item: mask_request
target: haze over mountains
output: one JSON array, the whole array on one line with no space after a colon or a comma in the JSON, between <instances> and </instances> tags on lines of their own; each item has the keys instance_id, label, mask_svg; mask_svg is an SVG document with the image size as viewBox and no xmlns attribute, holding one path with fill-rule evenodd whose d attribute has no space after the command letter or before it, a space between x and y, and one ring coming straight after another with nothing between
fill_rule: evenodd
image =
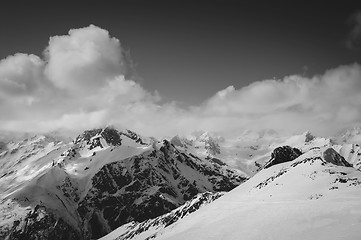
<instances>
[{"instance_id":1,"label":"haze over mountains","mask_svg":"<svg viewBox=\"0 0 361 240\"><path fill-rule=\"evenodd\" d=\"M232 239L239 235L244 235L246 239L263 239L266 231L271 238L288 239L300 233L307 233L303 239L313 239L316 235L322 239L335 239L339 235L354 240L360 233L359 211L361 175L361 149L357 142L360 136L359 128L350 129L331 139L317 137L308 132L298 135L284 137L271 130L256 132L247 130L237 139L228 139L214 133L200 131L186 138L177 136L167 139L159 139L142 136L130 130L119 131L111 127L84 131L70 143L53 136L34 136L19 140L2 143L0 153L0 186L1 192L0 209L1 213L0 226L2 239L94 239L102 237L106 239L144 239L148 238L173 239L184 236L197 239L221 238ZM286 228L278 227L288 223ZM335 229L339 229L338 235L334 233Z\"/></svg>"}]
</instances>

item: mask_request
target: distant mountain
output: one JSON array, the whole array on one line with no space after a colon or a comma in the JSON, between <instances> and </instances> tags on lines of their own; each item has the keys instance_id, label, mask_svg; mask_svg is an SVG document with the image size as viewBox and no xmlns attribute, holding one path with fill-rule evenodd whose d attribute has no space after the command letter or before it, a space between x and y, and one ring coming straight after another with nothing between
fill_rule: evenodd
<instances>
[{"instance_id":1,"label":"distant mountain","mask_svg":"<svg viewBox=\"0 0 361 240\"><path fill-rule=\"evenodd\" d=\"M0 236L12 239L92 239L101 237L120 226L132 221L142 221L160 216L180 206L200 193L208 192L229 191L247 179L236 171L214 161L202 159L193 154L182 151L166 140L158 141L152 138L145 138L130 130L120 132L113 128L87 130L68 144L53 138L41 136L26 139L20 142L6 144L0 156L0 162L2 169L0 179L1 194L0 199L0 212L3 217L0 221Z\"/></svg>"},{"instance_id":2,"label":"distant mountain","mask_svg":"<svg viewBox=\"0 0 361 240\"><path fill-rule=\"evenodd\" d=\"M224 163L239 170L249 176L253 176L269 161L274 150L280 147L288 146L299 149L303 153L315 148L331 147L356 168L361 169L361 128L354 128L344 131L348 134L341 134L341 136L347 135L349 140L342 140L338 137L330 138L318 137L307 131L301 134L286 136L282 136L272 130L251 131L251 130L246 131L240 136L236 138L230 139L225 138L217 134L206 132L199 132L194 136L183 138L177 136L172 139L175 145L187 152L194 154L202 158L219 160Z\"/></svg>"},{"instance_id":3,"label":"distant mountain","mask_svg":"<svg viewBox=\"0 0 361 240\"><path fill-rule=\"evenodd\" d=\"M179 148L186 152L191 153L205 159L215 159L216 161L220 161L239 170L248 176L252 176L264 165L269 161L272 153L276 148L284 146L289 146L297 148L302 151L306 151L313 147L326 146L331 146L332 144L330 139L320 138L313 136L309 131L302 134L289 136L282 136L273 130L265 129L267 130L255 131L247 130L241 136L232 139L228 139L214 133L200 131L188 137L183 137L176 136L171 139L171 142Z\"/></svg>"}]
</instances>

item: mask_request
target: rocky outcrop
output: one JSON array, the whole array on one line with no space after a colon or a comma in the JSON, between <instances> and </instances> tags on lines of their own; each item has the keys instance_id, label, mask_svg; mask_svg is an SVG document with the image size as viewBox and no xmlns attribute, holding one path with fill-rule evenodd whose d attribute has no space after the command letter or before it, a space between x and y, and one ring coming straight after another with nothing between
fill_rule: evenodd
<instances>
[{"instance_id":1,"label":"rocky outcrop","mask_svg":"<svg viewBox=\"0 0 361 240\"><path fill-rule=\"evenodd\" d=\"M290 161L292 161L301 155L302 155L302 151L296 148L293 148L289 146L283 146L275 149L274 150L271 155L271 159L264 165L264 168L268 168L274 165Z\"/></svg>"},{"instance_id":2,"label":"rocky outcrop","mask_svg":"<svg viewBox=\"0 0 361 240\"><path fill-rule=\"evenodd\" d=\"M315 136L310 133L311 132L306 132L305 135L305 141L306 143L311 142L314 138L315 140Z\"/></svg>"},{"instance_id":3,"label":"rocky outcrop","mask_svg":"<svg viewBox=\"0 0 361 240\"><path fill-rule=\"evenodd\" d=\"M332 148L327 148L323 153L323 157L324 161L331 163L335 165L348 167L352 167L353 165L349 163L338 153Z\"/></svg>"}]
</instances>

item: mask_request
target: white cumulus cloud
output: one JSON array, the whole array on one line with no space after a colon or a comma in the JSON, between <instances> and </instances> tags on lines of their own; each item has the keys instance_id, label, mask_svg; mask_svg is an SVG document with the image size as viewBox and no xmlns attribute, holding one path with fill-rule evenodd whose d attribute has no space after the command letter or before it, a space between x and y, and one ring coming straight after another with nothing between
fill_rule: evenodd
<instances>
[{"instance_id":1,"label":"white cumulus cloud","mask_svg":"<svg viewBox=\"0 0 361 240\"><path fill-rule=\"evenodd\" d=\"M47 59L46 74L49 80L53 82L57 87L71 91L75 91L79 94L95 90L103 85L119 74L124 74L125 68L125 63L123 59L122 50L118 39L109 37L109 32L93 25L88 27L79 29L74 29L70 30L68 35L62 36L55 36L50 38L49 45L45 51Z\"/></svg>"}]
</instances>

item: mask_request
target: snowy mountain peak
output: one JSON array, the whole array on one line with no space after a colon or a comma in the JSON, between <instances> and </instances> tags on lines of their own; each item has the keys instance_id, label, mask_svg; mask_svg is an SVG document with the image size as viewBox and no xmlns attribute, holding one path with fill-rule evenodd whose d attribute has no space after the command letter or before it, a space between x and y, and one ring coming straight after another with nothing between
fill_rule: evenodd
<instances>
[{"instance_id":1,"label":"snowy mountain peak","mask_svg":"<svg viewBox=\"0 0 361 240\"><path fill-rule=\"evenodd\" d=\"M74 140L74 143L79 143L83 141L90 145L90 149L94 148L98 146L103 147L100 141L100 138L103 138L109 145L116 146L120 146L121 144L121 133L116 130L116 129L108 127L102 129L101 128L97 129L89 130L85 131Z\"/></svg>"},{"instance_id":2,"label":"snowy mountain peak","mask_svg":"<svg viewBox=\"0 0 361 240\"><path fill-rule=\"evenodd\" d=\"M311 141L316 138L310 131L306 131L306 132L302 134L305 136L305 141L306 143Z\"/></svg>"},{"instance_id":3,"label":"snowy mountain peak","mask_svg":"<svg viewBox=\"0 0 361 240\"><path fill-rule=\"evenodd\" d=\"M194 145L199 147L203 147L208 155L214 156L220 154L221 152L219 144L222 142L224 142L224 138L220 136L218 136L214 133L207 132L203 132L203 133L196 137L194 141Z\"/></svg>"},{"instance_id":4,"label":"snowy mountain peak","mask_svg":"<svg viewBox=\"0 0 361 240\"><path fill-rule=\"evenodd\" d=\"M89 150L93 150L106 148L110 146L114 147L118 147L123 144L130 145L142 145L144 146L149 145L140 135L130 130L125 130L122 132L112 127L105 127L107 128L102 128L89 130L85 131L76 138L73 143L77 145L81 144L85 148Z\"/></svg>"}]
</instances>

